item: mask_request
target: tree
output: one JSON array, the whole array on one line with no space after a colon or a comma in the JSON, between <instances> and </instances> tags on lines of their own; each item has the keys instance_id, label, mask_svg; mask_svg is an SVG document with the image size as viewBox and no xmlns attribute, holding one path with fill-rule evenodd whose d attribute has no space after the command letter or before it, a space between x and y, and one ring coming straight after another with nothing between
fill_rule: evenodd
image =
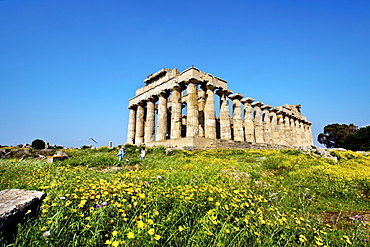
<instances>
[{"instance_id":1,"label":"tree","mask_svg":"<svg viewBox=\"0 0 370 247\"><path fill-rule=\"evenodd\" d=\"M44 149L45 147L45 143L44 141L39 139L35 139L32 143L32 145L31 143L32 148L37 149Z\"/></svg>"},{"instance_id":2,"label":"tree","mask_svg":"<svg viewBox=\"0 0 370 247\"><path fill-rule=\"evenodd\" d=\"M331 124L324 127L324 133L319 134L317 139L319 143L324 145L328 148L341 148L342 146L342 141L350 134L356 133L358 129L358 127L353 124L348 125L346 124L342 124L334 123L336 124Z\"/></svg>"},{"instance_id":3,"label":"tree","mask_svg":"<svg viewBox=\"0 0 370 247\"><path fill-rule=\"evenodd\" d=\"M356 133L353 133L346 136L342 142L342 147L353 151L370 151L370 125L368 126L360 128Z\"/></svg>"}]
</instances>

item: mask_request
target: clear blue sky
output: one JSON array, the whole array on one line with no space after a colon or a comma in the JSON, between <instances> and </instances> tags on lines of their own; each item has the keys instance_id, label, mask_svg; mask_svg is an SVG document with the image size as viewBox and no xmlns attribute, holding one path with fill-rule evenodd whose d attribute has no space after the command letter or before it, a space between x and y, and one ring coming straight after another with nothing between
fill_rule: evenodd
<instances>
[{"instance_id":1,"label":"clear blue sky","mask_svg":"<svg viewBox=\"0 0 370 247\"><path fill-rule=\"evenodd\" d=\"M228 81L229 89L270 105L302 104L302 112L313 124L313 135L315 140L325 125L332 123L353 123L358 126L370 125L370 0L345 1L288 0L170 1L77 0L0 0L0 145L31 143L36 137L53 144L78 147L87 144L98 146L108 145L109 140L115 146L126 143L128 113L128 100L135 96L135 90L144 85L143 80L150 74L164 68L177 68L182 71L193 65L201 70ZM94 138L99 144L91 143L88 138Z\"/></svg>"}]
</instances>

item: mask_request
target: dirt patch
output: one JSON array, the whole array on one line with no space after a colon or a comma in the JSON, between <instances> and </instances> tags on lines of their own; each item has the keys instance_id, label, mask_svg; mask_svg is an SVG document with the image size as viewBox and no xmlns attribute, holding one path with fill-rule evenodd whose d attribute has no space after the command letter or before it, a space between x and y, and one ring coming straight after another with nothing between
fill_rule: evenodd
<instances>
[{"instance_id":1,"label":"dirt patch","mask_svg":"<svg viewBox=\"0 0 370 247\"><path fill-rule=\"evenodd\" d=\"M363 211L344 212L336 211L327 211L323 212L323 223L331 225L333 228L337 229L341 229L351 227L363 227L365 234L364 238L369 239L370 239L370 210L365 210Z\"/></svg>"}]
</instances>

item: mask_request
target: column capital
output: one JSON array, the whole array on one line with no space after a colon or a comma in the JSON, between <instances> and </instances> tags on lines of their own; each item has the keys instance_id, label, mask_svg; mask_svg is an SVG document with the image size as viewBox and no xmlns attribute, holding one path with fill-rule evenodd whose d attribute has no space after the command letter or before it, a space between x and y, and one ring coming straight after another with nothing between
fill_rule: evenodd
<instances>
[{"instance_id":1,"label":"column capital","mask_svg":"<svg viewBox=\"0 0 370 247\"><path fill-rule=\"evenodd\" d=\"M162 97L167 98L169 96L169 92L165 90L166 91L162 91L157 94L159 96L157 97Z\"/></svg>"},{"instance_id":2,"label":"column capital","mask_svg":"<svg viewBox=\"0 0 370 247\"><path fill-rule=\"evenodd\" d=\"M185 81L184 82L185 85L190 84L200 84L201 82L195 79L191 78Z\"/></svg>"},{"instance_id":3,"label":"column capital","mask_svg":"<svg viewBox=\"0 0 370 247\"><path fill-rule=\"evenodd\" d=\"M171 88L169 89L173 92L174 91L179 91L183 88L181 86L177 84L178 85L175 85Z\"/></svg>"},{"instance_id":4,"label":"column capital","mask_svg":"<svg viewBox=\"0 0 370 247\"><path fill-rule=\"evenodd\" d=\"M264 105L260 108L263 110L269 110L273 107L269 105L268 105Z\"/></svg>"},{"instance_id":5,"label":"column capital","mask_svg":"<svg viewBox=\"0 0 370 247\"><path fill-rule=\"evenodd\" d=\"M146 100L141 100L141 101L136 104L140 106L145 106L146 104Z\"/></svg>"},{"instance_id":6,"label":"column capital","mask_svg":"<svg viewBox=\"0 0 370 247\"><path fill-rule=\"evenodd\" d=\"M220 88L222 89L218 89L215 93L220 96L224 95L227 96L233 93L233 91L228 89L224 89Z\"/></svg>"},{"instance_id":7,"label":"column capital","mask_svg":"<svg viewBox=\"0 0 370 247\"><path fill-rule=\"evenodd\" d=\"M241 101L244 105L246 103L250 104L254 102L256 100L250 97L246 97L246 98L241 99Z\"/></svg>"},{"instance_id":8,"label":"column capital","mask_svg":"<svg viewBox=\"0 0 370 247\"><path fill-rule=\"evenodd\" d=\"M255 106L260 107L264 105L264 103L263 102L257 101L255 103L254 101L251 105L254 107L257 107Z\"/></svg>"},{"instance_id":9,"label":"column capital","mask_svg":"<svg viewBox=\"0 0 370 247\"><path fill-rule=\"evenodd\" d=\"M154 102L158 100L158 96L156 95L152 95L148 97L147 100L148 101Z\"/></svg>"},{"instance_id":10,"label":"column capital","mask_svg":"<svg viewBox=\"0 0 370 247\"><path fill-rule=\"evenodd\" d=\"M211 83L207 82L205 86L205 87L210 90L214 90L217 88Z\"/></svg>"},{"instance_id":11,"label":"column capital","mask_svg":"<svg viewBox=\"0 0 370 247\"><path fill-rule=\"evenodd\" d=\"M137 105L135 104L131 105L130 106L129 104L128 109L133 110L135 110L137 107Z\"/></svg>"},{"instance_id":12,"label":"column capital","mask_svg":"<svg viewBox=\"0 0 370 247\"><path fill-rule=\"evenodd\" d=\"M234 94L229 95L229 98L232 100L236 99L241 100L244 96L242 94L238 93L234 93Z\"/></svg>"},{"instance_id":13,"label":"column capital","mask_svg":"<svg viewBox=\"0 0 370 247\"><path fill-rule=\"evenodd\" d=\"M279 110L277 108L273 107L270 109L271 112L278 113Z\"/></svg>"}]
</instances>

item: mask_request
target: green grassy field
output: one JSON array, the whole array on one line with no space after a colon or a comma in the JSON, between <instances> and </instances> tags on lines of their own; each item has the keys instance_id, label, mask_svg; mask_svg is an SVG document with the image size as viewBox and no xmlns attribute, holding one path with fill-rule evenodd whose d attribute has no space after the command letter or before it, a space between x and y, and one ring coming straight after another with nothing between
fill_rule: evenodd
<instances>
[{"instance_id":1,"label":"green grassy field","mask_svg":"<svg viewBox=\"0 0 370 247\"><path fill-rule=\"evenodd\" d=\"M24 159L0 159L0 189L23 189L44 191L47 195L36 217L30 218L20 225L15 239L7 244L3 239L3 246L280 246L370 246L369 222L370 208L370 157L350 151L336 151L331 154L338 157L339 163L313 154L303 154L295 150L224 150L174 151L166 155L163 147L148 148L146 159L139 161L139 147L127 146L126 159L118 164L115 150L104 148L97 150L67 150L70 159L49 164L46 160Z\"/></svg>"}]
</instances>

